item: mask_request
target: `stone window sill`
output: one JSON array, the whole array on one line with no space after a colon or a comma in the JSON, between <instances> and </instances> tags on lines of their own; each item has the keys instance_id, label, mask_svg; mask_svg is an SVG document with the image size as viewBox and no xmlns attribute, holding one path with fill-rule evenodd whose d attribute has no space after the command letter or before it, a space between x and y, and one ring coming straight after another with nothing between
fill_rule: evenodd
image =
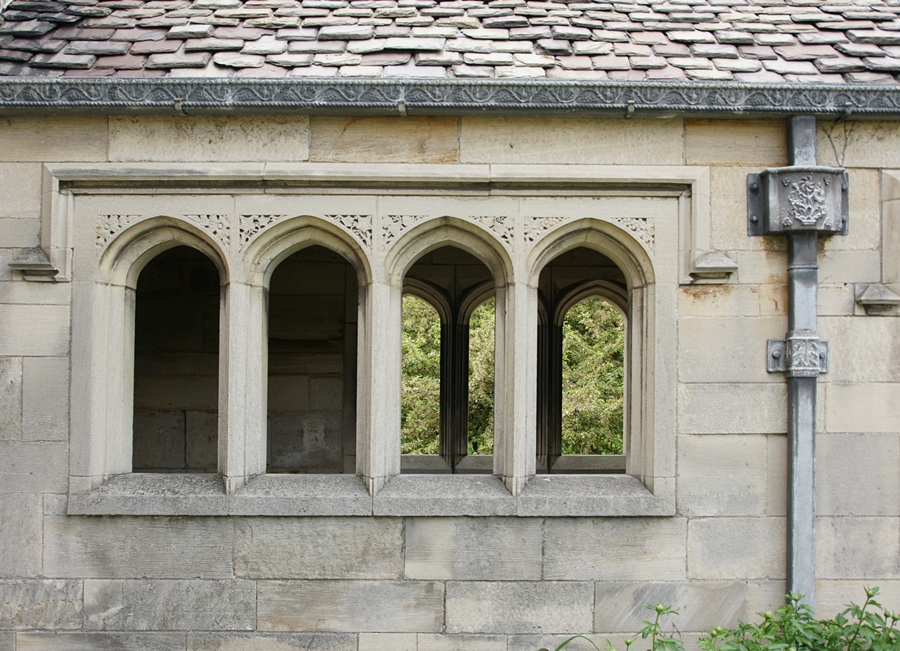
<instances>
[{"instance_id":1,"label":"stone window sill","mask_svg":"<svg viewBox=\"0 0 900 651\"><path fill-rule=\"evenodd\" d=\"M532 478L518 497L512 496L498 477L479 475L404 475L393 477L373 499L361 480L353 475L263 475L256 477L232 495L227 495L219 475L188 474L130 474L113 477L90 493L69 493L68 515L273 516L519 516L527 517L674 516L674 492L668 482L653 494L637 478L626 475L538 475Z\"/></svg>"}]
</instances>

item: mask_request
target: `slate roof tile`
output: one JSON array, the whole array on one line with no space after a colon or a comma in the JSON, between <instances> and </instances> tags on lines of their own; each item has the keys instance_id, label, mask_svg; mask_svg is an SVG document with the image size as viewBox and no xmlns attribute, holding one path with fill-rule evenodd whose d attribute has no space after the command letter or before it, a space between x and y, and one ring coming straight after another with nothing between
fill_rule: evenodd
<instances>
[{"instance_id":1,"label":"slate roof tile","mask_svg":"<svg viewBox=\"0 0 900 651\"><path fill-rule=\"evenodd\" d=\"M12 0L0 20L0 75L239 76L348 76L531 77L603 79L731 79L743 81L893 82L900 71L900 2L865 0L636 0L631 2L511 0L171 0Z\"/></svg>"}]
</instances>

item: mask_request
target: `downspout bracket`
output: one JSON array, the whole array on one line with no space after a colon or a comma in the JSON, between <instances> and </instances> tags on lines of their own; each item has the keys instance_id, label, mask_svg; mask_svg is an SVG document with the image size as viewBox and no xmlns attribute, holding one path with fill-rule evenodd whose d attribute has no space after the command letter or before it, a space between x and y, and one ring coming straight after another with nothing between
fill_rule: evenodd
<instances>
[{"instance_id":1,"label":"downspout bracket","mask_svg":"<svg viewBox=\"0 0 900 651\"><path fill-rule=\"evenodd\" d=\"M784 373L789 377L817 377L821 374L828 372L829 344L813 335L791 333L785 340L777 339L769 339L767 347L767 372L772 373Z\"/></svg>"}]
</instances>

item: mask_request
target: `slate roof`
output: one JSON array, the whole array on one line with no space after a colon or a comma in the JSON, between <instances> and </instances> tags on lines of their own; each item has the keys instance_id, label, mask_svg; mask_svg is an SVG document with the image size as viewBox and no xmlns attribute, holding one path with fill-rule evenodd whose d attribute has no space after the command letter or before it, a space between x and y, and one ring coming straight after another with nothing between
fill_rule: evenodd
<instances>
[{"instance_id":1,"label":"slate roof","mask_svg":"<svg viewBox=\"0 0 900 651\"><path fill-rule=\"evenodd\" d=\"M591 80L695 80L755 82L896 83L900 69L900 0L211 0L11 0L0 15L0 76L328 78L546 78Z\"/></svg>"}]
</instances>

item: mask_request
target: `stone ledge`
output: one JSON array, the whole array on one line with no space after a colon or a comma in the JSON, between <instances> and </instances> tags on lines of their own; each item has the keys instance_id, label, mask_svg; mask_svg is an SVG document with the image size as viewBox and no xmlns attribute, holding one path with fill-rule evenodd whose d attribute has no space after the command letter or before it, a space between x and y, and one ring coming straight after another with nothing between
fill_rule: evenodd
<instances>
[{"instance_id":1,"label":"stone ledge","mask_svg":"<svg viewBox=\"0 0 900 651\"><path fill-rule=\"evenodd\" d=\"M67 515L222 516L388 516L411 517L436 516L520 516L524 517L671 516L675 514L674 501L667 483L654 494L635 477L624 475L540 475L533 477L518 499L510 494L499 477L478 475L404 475L393 477L373 499L356 475L263 475L253 478L233 495L227 495L221 476L200 474L130 474L115 476L88 493L69 492Z\"/></svg>"}]
</instances>

